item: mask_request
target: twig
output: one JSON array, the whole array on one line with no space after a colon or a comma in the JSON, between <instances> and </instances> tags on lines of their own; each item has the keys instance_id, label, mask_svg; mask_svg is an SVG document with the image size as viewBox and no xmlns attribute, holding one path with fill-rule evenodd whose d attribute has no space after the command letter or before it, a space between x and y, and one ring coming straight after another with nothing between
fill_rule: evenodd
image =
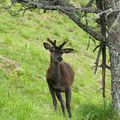
<instances>
[{"instance_id":1,"label":"twig","mask_svg":"<svg viewBox=\"0 0 120 120\"><path fill-rule=\"evenodd\" d=\"M107 65L106 64L106 68L110 70L111 70L111 67Z\"/></svg>"},{"instance_id":2,"label":"twig","mask_svg":"<svg viewBox=\"0 0 120 120\"><path fill-rule=\"evenodd\" d=\"M94 50L92 51L94 52L100 47L101 43L97 46L96 46Z\"/></svg>"},{"instance_id":3,"label":"twig","mask_svg":"<svg viewBox=\"0 0 120 120\"><path fill-rule=\"evenodd\" d=\"M95 0L91 0L87 3L88 4L84 6L88 7L92 6L92 5Z\"/></svg>"},{"instance_id":4,"label":"twig","mask_svg":"<svg viewBox=\"0 0 120 120\"><path fill-rule=\"evenodd\" d=\"M97 92L97 93L101 91L103 88L100 88Z\"/></svg>"},{"instance_id":5,"label":"twig","mask_svg":"<svg viewBox=\"0 0 120 120\"><path fill-rule=\"evenodd\" d=\"M95 74L96 74L99 62L99 60L101 53L102 49L102 45L100 43L98 52L97 57L95 63L94 75Z\"/></svg>"},{"instance_id":6,"label":"twig","mask_svg":"<svg viewBox=\"0 0 120 120\"><path fill-rule=\"evenodd\" d=\"M89 49L90 45L90 40L91 42L90 38L90 36L88 42L87 47L87 51Z\"/></svg>"}]
</instances>

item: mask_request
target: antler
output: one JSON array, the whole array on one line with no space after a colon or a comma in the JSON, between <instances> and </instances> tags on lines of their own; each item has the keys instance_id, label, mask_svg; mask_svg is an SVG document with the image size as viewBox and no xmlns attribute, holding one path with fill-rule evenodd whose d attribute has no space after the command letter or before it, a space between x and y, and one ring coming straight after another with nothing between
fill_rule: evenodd
<instances>
[{"instance_id":1,"label":"antler","mask_svg":"<svg viewBox=\"0 0 120 120\"><path fill-rule=\"evenodd\" d=\"M55 46L56 48L56 40L54 40L54 42L49 38L47 38L48 42L50 42L54 48Z\"/></svg>"},{"instance_id":2,"label":"antler","mask_svg":"<svg viewBox=\"0 0 120 120\"><path fill-rule=\"evenodd\" d=\"M56 44L56 40L54 40L54 42L49 38L47 38L47 41L52 44L53 47L57 47ZM58 48L60 49L68 42L66 41L62 43Z\"/></svg>"},{"instance_id":3,"label":"antler","mask_svg":"<svg viewBox=\"0 0 120 120\"><path fill-rule=\"evenodd\" d=\"M62 43L59 47L60 48L61 48L68 42L66 41Z\"/></svg>"}]
</instances>

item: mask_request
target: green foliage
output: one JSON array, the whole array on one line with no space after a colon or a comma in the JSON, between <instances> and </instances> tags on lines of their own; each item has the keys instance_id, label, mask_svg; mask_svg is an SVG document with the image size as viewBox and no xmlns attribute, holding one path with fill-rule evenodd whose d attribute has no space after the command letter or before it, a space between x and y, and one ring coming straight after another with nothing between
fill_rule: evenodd
<instances>
[{"instance_id":1,"label":"green foliage","mask_svg":"<svg viewBox=\"0 0 120 120\"><path fill-rule=\"evenodd\" d=\"M43 47L43 41L46 41L46 38L49 37L53 39L56 39L58 44L64 40L68 40L68 44L67 47L71 47L75 49L75 51L68 55L64 55L64 60L71 64L75 72L75 79L72 91L72 106L73 120L106 120L110 119L117 120L112 112L111 108L110 85L110 78L108 73L107 80L106 97L105 101L102 97L101 92L97 92L101 87L100 71L98 71L97 75L93 75L93 68L92 68L95 58L95 57L91 50L96 46L92 43L88 52L86 49L87 45L88 35L79 28L67 17L60 13L55 12L51 12L39 15L33 12L27 12L24 17L18 16L12 17L7 13L1 13L0 18L0 55L6 57L15 61L19 64L18 68L3 67L3 64L10 64L0 62L0 120L59 120L68 119L68 115L66 118L63 118L59 102L57 112L54 112L51 98L45 78L46 71L48 67L49 63L49 53Z\"/></svg>"}]
</instances>

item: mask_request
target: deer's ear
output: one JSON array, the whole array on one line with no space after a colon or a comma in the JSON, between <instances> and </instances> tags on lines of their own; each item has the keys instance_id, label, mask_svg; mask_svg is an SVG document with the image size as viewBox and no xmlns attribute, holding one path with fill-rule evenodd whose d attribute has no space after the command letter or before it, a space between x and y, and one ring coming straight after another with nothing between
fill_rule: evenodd
<instances>
[{"instance_id":1,"label":"deer's ear","mask_svg":"<svg viewBox=\"0 0 120 120\"><path fill-rule=\"evenodd\" d=\"M62 52L65 53L69 53L73 51L75 49L70 48L69 48L62 49Z\"/></svg>"},{"instance_id":2,"label":"deer's ear","mask_svg":"<svg viewBox=\"0 0 120 120\"><path fill-rule=\"evenodd\" d=\"M43 44L45 49L51 50L49 49L51 49L51 45L47 43L44 42Z\"/></svg>"}]
</instances>

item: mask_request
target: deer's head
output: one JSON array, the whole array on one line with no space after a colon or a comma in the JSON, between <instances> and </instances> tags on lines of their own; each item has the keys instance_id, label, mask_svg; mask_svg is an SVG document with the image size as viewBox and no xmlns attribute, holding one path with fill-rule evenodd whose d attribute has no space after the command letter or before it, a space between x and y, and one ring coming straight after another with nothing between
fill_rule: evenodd
<instances>
[{"instance_id":1,"label":"deer's head","mask_svg":"<svg viewBox=\"0 0 120 120\"><path fill-rule=\"evenodd\" d=\"M63 48L63 46L68 42L64 42L60 45L59 46L56 46L56 40L53 41L51 39L47 38L48 41L49 43L44 42L43 44L45 49L49 50L51 56L51 60L55 62L59 62L62 61L62 55L63 55L63 53L69 53L74 50L72 48ZM50 44L49 44L50 43Z\"/></svg>"}]
</instances>

